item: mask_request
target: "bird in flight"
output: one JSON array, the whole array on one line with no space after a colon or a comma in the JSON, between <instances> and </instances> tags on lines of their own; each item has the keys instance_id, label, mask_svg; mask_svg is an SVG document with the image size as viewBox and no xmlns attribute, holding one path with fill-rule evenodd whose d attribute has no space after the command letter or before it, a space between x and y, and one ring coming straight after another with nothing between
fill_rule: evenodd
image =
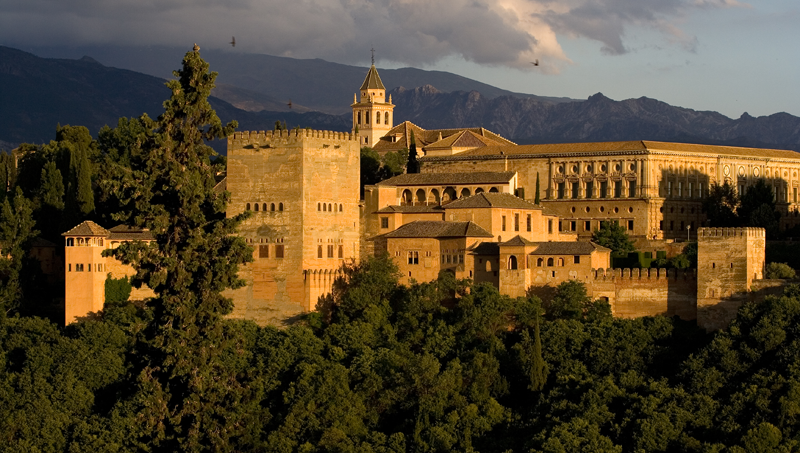
<instances>
[{"instance_id":1,"label":"bird in flight","mask_svg":"<svg viewBox=\"0 0 800 453\"><path fill-rule=\"evenodd\" d=\"M535 66L539 66L539 60L537 59L534 61L530 63L533 64Z\"/></svg>"},{"instance_id":2,"label":"bird in flight","mask_svg":"<svg viewBox=\"0 0 800 453\"><path fill-rule=\"evenodd\" d=\"M290 109L292 109L292 102L293 101L289 100L288 104L287 104Z\"/></svg>"},{"instance_id":3,"label":"bird in flight","mask_svg":"<svg viewBox=\"0 0 800 453\"><path fill-rule=\"evenodd\" d=\"M236 43L235 37L232 37L232 41L229 43L233 46L231 47L235 47Z\"/></svg>"}]
</instances>

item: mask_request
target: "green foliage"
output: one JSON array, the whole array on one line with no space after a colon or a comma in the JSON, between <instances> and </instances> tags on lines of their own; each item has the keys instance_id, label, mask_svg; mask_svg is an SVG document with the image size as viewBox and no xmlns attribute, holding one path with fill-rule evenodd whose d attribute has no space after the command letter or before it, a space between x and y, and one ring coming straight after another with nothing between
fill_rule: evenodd
<instances>
[{"instance_id":1,"label":"green foliage","mask_svg":"<svg viewBox=\"0 0 800 453\"><path fill-rule=\"evenodd\" d=\"M540 190L539 173L537 172L535 188L535 197L534 204L539 205L540 203Z\"/></svg>"},{"instance_id":2,"label":"green foliage","mask_svg":"<svg viewBox=\"0 0 800 453\"><path fill-rule=\"evenodd\" d=\"M740 200L735 188L726 181L722 186L717 183L712 184L707 195L702 202L702 209L708 219L710 226L715 227L733 227L739 225L739 220L737 215L737 211L740 205Z\"/></svg>"},{"instance_id":3,"label":"green foliage","mask_svg":"<svg viewBox=\"0 0 800 453\"><path fill-rule=\"evenodd\" d=\"M0 201L10 195L13 195L13 191L16 185L17 171L14 155L3 152L0 155Z\"/></svg>"},{"instance_id":4,"label":"green foliage","mask_svg":"<svg viewBox=\"0 0 800 453\"><path fill-rule=\"evenodd\" d=\"M633 243L628 236L625 230L618 223L611 221L602 221L600 228L593 231L592 242L610 249L618 255L624 256L631 252L633 252L635 248Z\"/></svg>"},{"instance_id":5,"label":"green foliage","mask_svg":"<svg viewBox=\"0 0 800 453\"><path fill-rule=\"evenodd\" d=\"M775 263L773 262L766 265L764 274L765 278L770 279L792 279L796 277L796 271L787 264L783 263Z\"/></svg>"},{"instance_id":6,"label":"green foliage","mask_svg":"<svg viewBox=\"0 0 800 453\"><path fill-rule=\"evenodd\" d=\"M396 152L387 152L382 159L382 180L404 173L406 164L409 158L409 149L403 149Z\"/></svg>"},{"instance_id":7,"label":"green foliage","mask_svg":"<svg viewBox=\"0 0 800 453\"><path fill-rule=\"evenodd\" d=\"M127 277L123 277L116 279L113 278L109 272L105 281L105 304L117 304L128 301L132 290L132 287Z\"/></svg>"},{"instance_id":8,"label":"green foliage","mask_svg":"<svg viewBox=\"0 0 800 453\"><path fill-rule=\"evenodd\" d=\"M38 234L33 217L33 210L30 202L23 194L21 189L17 188L13 199L5 198L0 205L0 326L8 315L16 311L23 302L23 293L24 287L22 279L26 265L30 262L26 255L30 248L30 242Z\"/></svg>"},{"instance_id":9,"label":"green foliage","mask_svg":"<svg viewBox=\"0 0 800 453\"><path fill-rule=\"evenodd\" d=\"M416 143L413 130L411 130L410 140L411 140L408 159L406 167L407 169L407 173L420 173L420 164L417 159L417 152Z\"/></svg>"}]
</instances>

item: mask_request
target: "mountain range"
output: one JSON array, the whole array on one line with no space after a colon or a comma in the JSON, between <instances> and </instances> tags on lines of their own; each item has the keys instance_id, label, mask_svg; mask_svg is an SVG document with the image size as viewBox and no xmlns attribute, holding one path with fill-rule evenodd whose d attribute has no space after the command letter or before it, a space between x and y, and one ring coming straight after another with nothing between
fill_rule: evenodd
<instances>
[{"instance_id":1,"label":"mountain range","mask_svg":"<svg viewBox=\"0 0 800 453\"><path fill-rule=\"evenodd\" d=\"M547 97L511 92L447 72L403 68L390 70L380 69L381 77L393 99L395 123L407 120L427 129L483 126L520 144L620 140L657 140L800 150L800 118L783 112L755 118L745 114L734 120L716 112L686 109L648 98L615 101L598 93L585 100ZM179 68L183 50L167 48L36 49L40 55L0 46L0 120L6 126L0 130L0 149L11 149L22 142L42 143L54 138L56 124L85 125L95 134L103 125L115 125L119 117L157 116L169 93L164 84L172 69ZM278 120L294 126L343 131L351 130L349 106L368 69L316 60L304 60L281 57L201 50L203 57L219 75L210 102L223 121L238 120L240 130L270 130ZM224 153L224 142L214 146ZM73 58L76 52L85 53L79 58Z\"/></svg>"}]
</instances>

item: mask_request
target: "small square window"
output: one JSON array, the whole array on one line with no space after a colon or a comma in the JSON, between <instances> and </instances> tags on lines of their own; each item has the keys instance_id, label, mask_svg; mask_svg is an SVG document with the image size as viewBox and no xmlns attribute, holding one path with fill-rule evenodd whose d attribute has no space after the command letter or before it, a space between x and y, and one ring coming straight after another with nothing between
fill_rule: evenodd
<instances>
[{"instance_id":1,"label":"small square window","mask_svg":"<svg viewBox=\"0 0 800 453\"><path fill-rule=\"evenodd\" d=\"M387 217L381 217L380 220L381 224L381 228L384 229L389 228L389 218Z\"/></svg>"}]
</instances>

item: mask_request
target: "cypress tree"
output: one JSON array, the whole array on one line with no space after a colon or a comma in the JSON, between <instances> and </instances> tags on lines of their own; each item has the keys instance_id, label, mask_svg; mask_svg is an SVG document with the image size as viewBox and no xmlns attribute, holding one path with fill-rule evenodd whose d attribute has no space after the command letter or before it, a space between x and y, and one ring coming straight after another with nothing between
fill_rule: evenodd
<instances>
[{"instance_id":1,"label":"cypress tree","mask_svg":"<svg viewBox=\"0 0 800 453\"><path fill-rule=\"evenodd\" d=\"M33 218L33 209L29 200L23 196L21 188L16 188L13 199L5 198L0 205L0 255L0 324L2 324L7 316L18 309L23 299L21 276L27 253L30 247L30 241L38 235Z\"/></svg>"},{"instance_id":2,"label":"cypress tree","mask_svg":"<svg viewBox=\"0 0 800 453\"><path fill-rule=\"evenodd\" d=\"M209 66L195 49L184 56L182 69L173 73L177 78L166 83L173 96L164 103L165 112L154 121L144 116L140 120L155 132L132 151L130 169L119 168L119 176L106 183L123 208L116 219L149 229L155 238L152 243L128 242L108 252L138 270L131 280L133 286L148 285L157 295L148 302L154 317L136 339L141 361L137 366L136 393L120 405L120 413L127 415L135 428L131 434L129 447L171 451L232 451L246 429L258 423L244 417L258 417L257 411L241 410L249 390L221 359L221 352L231 340L223 329L222 317L232 311L232 301L221 294L222 290L243 286L237 275L239 265L252 260L252 252L243 239L235 234L237 226L245 216L226 218L225 211L229 193L215 193L214 167L209 159L216 153L204 142L232 134L237 124L233 122L224 127L207 100L217 74L208 72Z\"/></svg>"},{"instance_id":3,"label":"cypress tree","mask_svg":"<svg viewBox=\"0 0 800 453\"><path fill-rule=\"evenodd\" d=\"M0 155L0 200L5 199L11 192L12 194L16 183L16 168L13 155L3 152Z\"/></svg>"},{"instance_id":4,"label":"cypress tree","mask_svg":"<svg viewBox=\"0 0 800 453\"><path fill-rule=\"evenodd\" d=\"M42 167L39 189L37 193L39 208L36 214L37 224L41 225L42 233L45 237L52 239L56 238L62 231L62 219L64 208L64 195L65 191L62 176L54 161L49 161Z\"/></svg>"},{"instance_id":5,"label":"cypress tree","mask_svg":"<svg viewBox=\"0 0 800 453\"><path fill-rule=\"evenodd\" d=\"M545 369L545 363L542 356L542 347L540 335L540 329L541 309L538 302L534 302L536 307L534 322L534 341L532 353L531 374L531 384L530 389L534 391L540 391L543 389L546 382Z\"/></svg>"},{"instance_id":6,"label":"cypress tree","mask_svg":"<svg viewBox=\"0 0 800 453\"><path fill-rule=\"evenodd\" d=\"M535 198L534 203L537 205L541 204L540 203L540 194L539 196L540 189L539 174L538 171L536 176L535 193Z\"/></svg>"},{"instance_id":7,"label":"cypress tree","mask_svg":"<svg viewBox=\"0 0 800 453\"><path fill-rule=\"evenodd\" d=\"M417 152L415 138L413 130L411 132L410 139L411 143L410 143L408 163L406 172L410 174L413 173L420 173L420 165L417 159Z\"/></svg>"}]
</instances>

